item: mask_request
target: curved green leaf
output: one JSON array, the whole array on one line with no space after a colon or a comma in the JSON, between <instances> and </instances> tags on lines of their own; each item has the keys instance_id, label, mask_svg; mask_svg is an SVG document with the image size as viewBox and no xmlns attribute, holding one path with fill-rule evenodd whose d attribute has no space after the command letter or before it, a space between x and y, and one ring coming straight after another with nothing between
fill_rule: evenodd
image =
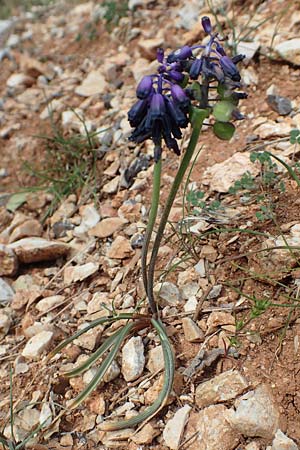
<instances>
[{"instance_id":1,"label":"curved green leaf","mask_svg":"<svg viewBox=\"0 0 300 450\"><path fill-rule=\"evenodd\" d=\"M69 409L73 409L82 403L97 386L99 384L115 358L118 351L123 341L127 335L135 325L134 323L128 323L123 327L118 335L114 346L110 352L101 364L97 372L91 381L85 389L77 396L73 402L69 407Z\"/></svg>"},{"instance_id":2,"label":"curved green leaf","mask_svg":"<svg viewBox=\"0 0 300 450\"><path fill-rule=\"evenodd\" d=\"M100 429L106 431L121 430L119 429L129 428L136 425L153 416L163 407L172 389L175 371L175 361L172 349L165 329L163 325L159 320L151 319L152 324L158 333L162 346L164 358L165 368L164 380L162 389L158 397L154 403L139 414L130 419L116 422L105 422L100 425Z\"/></svg>"},{"instance_id":3,"label":"curved green leaf","mask_svg":"<svg viewBox=\"0 0 300 450\"><path fill-rule=\"evenodd\" d=\"M86 327L80 330L76 333L68 338L58 345L55 349L51 351L47 357L48 361L50 359L58 353L69 344L86 332L95 327L106 323L111 323L120 320L125 319L131 319L133 315L133 313L125 313L117 316L107 317L100 318L93 321Z\"/></svg>"},{"instance_id":4,"label":"curved green leaf","mask_svg":"<svg viewBox=\"0 0 300 450\"><path fill-rule=\"evenodd\" d=\"M68 372L64 372L63 375L69 377L75 377L79 375L87 370L111 347L116 340L119 334L121 333L122 329L121 329L119 330L118 330L104 341L102 345L81 365Z\"/></svg>"},{"instance_id":5,"label":"curved green leaf","mask_svg":"<svg viewBox=\"0 0 300 450\"><path fill-rule=\"evenodd\" d=\"M214 134L220 139L225 140L230 140L234 134L235 130L235 129L234 125L228 122L215 122L214 126L213 127Z\"/></svg>"}]
</instances>

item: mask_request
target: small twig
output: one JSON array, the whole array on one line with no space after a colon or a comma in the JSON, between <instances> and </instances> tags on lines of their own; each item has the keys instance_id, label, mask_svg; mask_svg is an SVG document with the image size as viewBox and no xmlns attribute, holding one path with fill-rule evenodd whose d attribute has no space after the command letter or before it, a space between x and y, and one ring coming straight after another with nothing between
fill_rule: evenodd
<instances>
[{"instance_id":1,"label":"small twig","mask_svg":"<svg viewBox=\"0 0 300 450\"><path fill-rule=\"evenodd\" d=\"M197 307L193 316L193 320L196 321L198 320L199 316L203 306L204 302L208 297L213 287L214 286L210 285L203 294L200 299L197 305Z\"/></svg>"}]
</instances>

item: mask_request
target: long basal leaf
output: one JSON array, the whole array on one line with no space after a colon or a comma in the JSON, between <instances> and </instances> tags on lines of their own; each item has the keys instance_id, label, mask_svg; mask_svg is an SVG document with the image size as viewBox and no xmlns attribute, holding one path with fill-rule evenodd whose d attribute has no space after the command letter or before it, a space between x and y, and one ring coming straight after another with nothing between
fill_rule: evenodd
<instances>
[{"instance_id":1,"label":"long basal leaf","mask_svg":"<svg viewBox=\"0 0 300 450\"><path fill-rule=\"evenodd\" d=\"M97 372L91 381L85 389L77 396L73 402L68 408L73 409L82 403L97 386L100 382L112 363L115 358L118 351L122 343L126 336L131 330L135 324L133 323L129 323L124 326L119 334L113 347L110 352L101 364Z\"/></svg>"},{"instance_id":2,"label":"long basal leaf","mask_svg":"<svg viewBox=\"0 0 300 450\"><path fill-rule=\"evenodd\" d=\"M109 317L104 317L93 321L86 327L80 330L73 335L68 338L58 345L55 349L51 351L47 357L48 361L50 359L58 353L69 344L86 332L95 327L102 324L116 322L114 321L125 319L131 319L133 314L131 313L125 313L117 316Z\"/></svg>"},{"instance_id":3,"label":"long basal leaf","mask_svg":"<svg viewBox=\"0 0 300 450\"><path fill-rule=\"evenodd\" d=\"M64 372L63 375L69 377L75 377L79 375L90 368L94 362L96 362L113 344L116 340L119 334L121 333L122 329L118 330L114 333L114 334L107 338L99 348L81 365L68 372Z\"/></svg>"},{"instance_id":4,"label":"long basal leaf","mask_svg":"<svg viewBox=\"0 0 300 450\"><path fill-rule=\"evenodd\" d=\"M154 319L150 320L157 331L161 342L163 351L165 368L164 380L162 389L158 397L155 402L141 413L131 419L115 422L105 422L99 426L102 431L113 431L132 427L151 417L159 411L164 405L172 389L175 371L175 361L172 349L164 327L162 323Z\"/></svg>"}]
</instances>

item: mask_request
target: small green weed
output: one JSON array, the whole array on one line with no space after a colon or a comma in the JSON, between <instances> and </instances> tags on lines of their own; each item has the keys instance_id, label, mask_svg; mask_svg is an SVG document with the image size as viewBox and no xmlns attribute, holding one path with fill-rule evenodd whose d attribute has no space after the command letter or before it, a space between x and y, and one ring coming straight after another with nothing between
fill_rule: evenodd
<instances>
[{"instance_id":1,"label":"small green weed","mask_svg":"<svg viewBox=\"0 0 300 450\"><path fill-rule=\"evenodd\" d=\"M80 192L85 189L88 195L96 200L99 183L97 172L97 160L99 156L97 150L97 146L95 137L99 133L92 133L88 132L83 119L81 119L85 130L85 135L79 134L69 135L65 136L61 129L52 123L53 136L36 136L45 141L46 145L46 151L44 159L38 166L28 162L24 164L24 169L37 180L37 185L30 189L32 191L42 190L51 194L53 199L44 217L44 219L51 215L61 201L70 194Z\"/></svg>"}]
</instances>

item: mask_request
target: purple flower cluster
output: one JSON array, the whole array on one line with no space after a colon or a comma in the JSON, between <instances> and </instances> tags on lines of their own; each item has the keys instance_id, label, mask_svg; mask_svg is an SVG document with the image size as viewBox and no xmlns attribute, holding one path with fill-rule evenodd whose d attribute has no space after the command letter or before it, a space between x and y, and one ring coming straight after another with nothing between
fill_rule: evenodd
<instances>
[{"instance_id":1,"label":"purple flower cluster","mask_svg":"<svg viewBox=\"0 0 300 450\"><path fill-rule=\"evenodd\" d=\"M189 122L188 115L190 101L184 90L178 83L183 81L184 77L182 70L181 64L176 62L172 63L165 61L163 50L159 49L157 53L157 59L161 64L158 70L158 74L143 77L136 90L136 94L139 100L133 105L128 114L128 119L132 127L135 127L130 139L138 143L142 142L149 138L153 140L155 147L155 160L160 159L162 139L168 148L173 150L177 155L181 154L176 139L182 138L181 128L186 128Z\"/></svg>"},{"instance_id":2,"label":"purple flower cluster","mask_svg":"<svg viewBox=\"0 0 300 450\"><path fill-rule=\"evenodd\" d=\"M236 64L243 59L244 55L238 55L232 58L227 56L217 33L213 33L209 17L202 17L202 24L204 31L210 36L207 45L189 46L185 45L166 57L162 49L157 50L157 59L160 64L156 74L143 77L137 87L136 92L138 100L128 112L128 119L131 126L135 128L129 139L139 144L150 138L155 144L154 157L156 161L161 157L162 141L179 156L180 152L177 139L181 139L182 135L181 129L187 127L190 122L189 114L192 101L197 98L193 96L193 92L187 85L188 81L201 79L199 86L201 97L198 107L210 110L211 106L208 102L208 92L211 83L216 83L223 88L222 90L230 93L230 98L236 105L240 98L245 98L245 94L233 91L240 87L241 78ZM200 56L195 57L193 53L200 50Z\"/></svg>"}]
</instances>

